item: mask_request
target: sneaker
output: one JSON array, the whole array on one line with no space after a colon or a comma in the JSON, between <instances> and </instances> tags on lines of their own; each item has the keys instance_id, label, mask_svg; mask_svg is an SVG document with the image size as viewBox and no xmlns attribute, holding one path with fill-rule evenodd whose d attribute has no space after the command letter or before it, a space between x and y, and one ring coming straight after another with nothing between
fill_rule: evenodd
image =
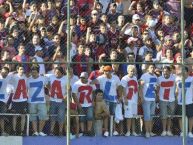
<instances>
[{"instance_id":1,"label":"sneaker","mask_svg":"<svg viewBox=\"0 0 193 145\"><path fill-rule=\"evenodd\" d=\"M38 132L34 132L33 135L34 136L39 136L39 133Z\"/></svg>"},{"instance_id":2,"label":"sneaker","mask_svg":"<svg viewBox=\"0 0 193 145\"><path fill-rule=\"evenodd\" d=\"M107 137L109 136L109 132L107 131L105 131L104 136Z\"/></svg>"},{"instance_id":3,"label":"sneaker","mask_svg":"<svg viewBox=\"0 0 193 145\"><path fill-rule=\"evenodd\" d=\"M183 132L181 132L180 134L181 138L183 136Z\"/></svg>"},{"instance_id":4,"label":"sneaker","mask_svg":"<svg viewBox=\"0 0 193 145\"><path fill-rule=\"evenodd\" d=\"M9 134L5 132L3 132L2 131L1 136L9 136Z\"/></svg>"},{"instance_id":5,"label":"sneaker","mask_svg":"<svg viewBox=\"0 0 193 145\"><path fill-rule=\"evenodd\" d=\"M73 135L71 132L70 135L70 139L75 139L76 137L76 135Z\"/></svg>"},{"instance_id":6,"label":"sneaker","mask_svg":"<svg viewBox=\"0 0 193 145\"><path fill-rule=\"evenodd\" d=\"M127 135L127 137L131 135L130 131L129 133L128 131L125 135L126 137Z\"/></svg>"},{"instance_id":7,"label":"sneaker","mask_svg":"<svg viewBox=\"0 0 193 145\"><path fill-rule=\"evenodd\" d=\"M146 132L145 136L146 138L150 138L150 133Z\"/></svg>"},{"instance_id":8,"label":"sneaker","mask_svg":"<svg viewBox=\"0 0 193 145\"><path fill-rule=\"evenodd\" d=\"M154 137L152 136L156 136L156 133L155 135L152 131L150 134L150 136Z\"/></svg>"},{"instance_id":9,"label":"sneaker","mask_svg":"<svg viewBox=\"0 0 193 145\"><path fill-rule=\"evenodd\" d=\"M39 132L39 136L46 136L48 135L42 132Z\"/></svg>"},{"instance_id":10,"label":"sneaker","mask_svg":"<svg viewBox=\"0 0 193 145\"><path fill-rule=\"evenodd\" d=\"M113 134L113 136L118 136L120 134L116 131L114 131Z\"/></svg>"},{"instance_id":11,"label":"sneaker","mask_svg":"<svg viewBox=\"0 0 193 145\"><path fill-rule=\"evenodd\" d=\"M76 137L76 135L73 135L71 132L70 135L70 139L75 139Z\"/></svg>"},{"instance_id":12,"label":"sneaker","mask_svg":"<svg viewBox=\"0 0 193 145\"><path fill-rule=\"evenodd\" d=\"M26 131L21 131L20 136L26 136Z\"/></svg>"},{"instance_id":13,"label":"sneaker","mask_svg":"<svg viewBox=\"0 0 193 145\"><path fill-rule=\"evenodd\" d=\"M161 136L166 136L166 131L163 131L161 134Z\"/></svg>"},{"instance_id":14,"label":"sneaker","mask_svg":"<svg viewBox=\"0 0 193 145\"><path fill-rule=\"evenodd\" d=\"M83 133L79 133L78 137L79 135L79 137L83 136Z\"/></svg>"},{"instance_id":15,"label":"sneaker","mask_svg":"<svg viewBox=\"0 0 193 145\"><path fill-rule=\"evenodd\" d=\"M140 136L135 132L134 133L133 131L132 136Z\"/></svg>"},{"instance_id":16,"label":"sneaker","mask_svg":"<svg viewBox=\"0 0 193 145\"><path fill-rule=\"evenodd\" d=\"M172 132L171 131L167 131L167 136L173 136Z\"/></svg>"},{"instance_id":17,"label":"sneaker","mask_svg":"<svg viewBox=\"0 0 193 145\"><path fill-rule=\"evenodd\" d=\"M192 132L189 132L188 135L189 138L193 138L193 136Z\"/></svg>"}]
</instances>

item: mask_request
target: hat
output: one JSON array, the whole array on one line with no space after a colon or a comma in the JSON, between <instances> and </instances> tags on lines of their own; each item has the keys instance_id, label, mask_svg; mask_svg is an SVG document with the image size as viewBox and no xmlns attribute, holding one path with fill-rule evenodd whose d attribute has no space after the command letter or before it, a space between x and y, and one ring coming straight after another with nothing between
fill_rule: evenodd
<instances>
[{"instance_id":1,"label":"hat","mask_svg":"<svg viewBox=\"0 0 193 145\"><path fill-rule=\"evenodd\" d=\"M80 76L80 78L88 78L88 73L86 72L82 72Z\"/></svg>"},{"instance_id":2,"label":"hat","mask_svg":"<svg viewBox=\"0 0 193 145\"><path fill-rule=\"evenodd\" d=\"M40 46L36 46L35 49L35 51L41 51L43 48Z\"/></svg>"},{"instance_id":3,"label":"hat","mask_svg":"<svg viewBox=\"0 0 193 145\"><path fill-rule=\"evenodd\" d=\"M128 45L129 44L132 42L136 42L138 39L139 38L129 37L127 41Z\"/></svg>"},{"instance_id":4,"label":"hat","mask_svg":"<svg viewBox=\"0 0 193 145\"><path fill-rule=\"evenodd\" d=\"M164 39L165 41L170 40L172 40L172 37L170 35L166 35Z\"/></svg>"},{"instance_id":5,"label":"hat","mask_svg":"<svg viewBox=\"0 0 193 145\"><path fill-rule=\"evenodd\" d=\"M97 13L98 15L98 11L96 10L92 10L91 14L96 14Z\"/></svg>"},{"instance_id":6,"label":"hat","mask_svg":"<svg viewBox=\"0 0 193 145\"><path fill-rule=\"evenodd\" d=\"M40 27L40 31L45 30L46 32L46 27Z\"/></svg>"},{"instance_id":7,"label":"hat","mask_svg":"<svg viewBox=\"0 0 193 145\"><path fill-rule=\"evenodd\" d=\"M140 19L140 16L138 14L134 14L132 17L133 21L134 20Z\"/></svg>"},{"instance_id":8,"label":"hat","mask_svg":"<svg viewBox=\"0 0 193 145\"><path fill-rule=\"evenodd\" d=\"M105 66L103 70L106 71L112 71L112 67L110 65L106 65L108 66Z\"/></svg>"}]
</instances>

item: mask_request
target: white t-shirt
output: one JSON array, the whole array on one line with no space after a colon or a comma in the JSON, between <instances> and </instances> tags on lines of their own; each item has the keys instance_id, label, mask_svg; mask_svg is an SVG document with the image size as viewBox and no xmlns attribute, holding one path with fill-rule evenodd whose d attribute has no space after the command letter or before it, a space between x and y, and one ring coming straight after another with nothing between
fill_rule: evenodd
<instances>
[{"instance_id":1,"label":"white t-shirt","mask_svg":"<svg viewBox=\"0 0 193 145\"><path fill-rule=\"evenodd\" d=\"M193 77L190 76L186 78L185 81L185 103L186 105L191 104L193 103ZM181 105L182 105L182 81L180 80L175 83L177 83L178 91L178 104Z\"/></svg>"},{"instance_id":2,"label":"white t-shirt","mask_svg":"<svg viewBox=\"0 0 193 145\"><path fill-rule=\"evenodd\" d=\"M10 87L9 83L10 81L10 77L8 76L5 78L3 78L0 74L0 101L6 103L7 103L8 99L9 99L9 95L11 92L9 88Z\"/></svg>"},{"instance_id":3,"label":"white t-shirt","mask_svg":"<svg viewBox=\"0 0 193 145\"><path fill-rule=\"evenodd\" d=\"M136 59L138 48L136 47L135 46L132 50L130 47L126 47L125 50L127 53L127 54L132 52L133 53L134 53Z\"/></svg>"},{"instance_id":4,"label":"white t-shirt","mask_svg":"<svg viewBox=\"0 0 193 145\"><path fill-rule=\"evenodd\" d=\"M43 58L35 55L34 57L36 58L37 62L41 63L42 64L38 64L40 68L39 70L39 74L45 74L45 64L42 63L44 62Z\"/></svg>"},{"instance_id":5,"label":"white t-shirt","mask_svg":"<svg viewBox=\"0 0 193 145\"><path fill-rule=\"evenodd\" d=\"M72 93L75 93L82 107L88 107L92 106L93 95L92 94L95 89L96 89L95 85L90 85L89 82L85 84L82 83L81 80L77 81L72 87Z\"/></svg>"},{"instance_id":6,"label":"white t-shirt","mask_svg":"<svg viewBox=\"0 0 193 145\"><path fill-rule=\"evenodd\" d=\"M158 83L160 87L159 94L159 99L162 101L166 101L171 102L175 101L175 77L174 75L170 75L170 76L167 80L163 75L159 77L158 78Z\"/></svg>"},{"instance_id":7,"label":"white t-shirt","mask_svg":"<svg viewBox=\"0 0 193 145\"><path fill-rule=\"evenodd\" d=\"M64 100L64 96L66 96L67 90L66 91L67 87L67 77L65 76L61 77L63 78L58 78L54 75L53 75L49 77L50 87L51 85L50 92L50 100L56 102L62 102Z\"/></svg>"},{"instance_id":8,"label":"white t-shirt","mask_svg":"<svg viewBox=\"0 0 193 145\"><path fill-rule=\"evenodd\" d=\"M113 76L109 79L104 75L102 75L98 77L97 80L99 81L100 89L103 90L104 94L104 98L106 101L113 102L117 102L117 87L121 85L119 77L116 75L111 75Z\"/></svg>"},{"instance_id":9,"label":"white t-shirt","mask_svg":"<svg viewBox=\"0 0 193 145\"><path fill-rule=\"evenodd\" d=\"M149 101L155 101L156 95L155 88L157 85L157 78L155 74L152 75L148 73L144 73L141 77L140 81L141 80L144 81L143 92L143 96L144 100Z\"/></svg>"},{"instance_id":10,"label":"white t-shirt","mask_svg":"<svg viewBox=\"0 0 193 145\"><path fill-rule=\"evenodd\" d=\"M29 96L28 102L31 103L44 103L46 102L45 97L45 95L44 86L48 84L48 78L43 76L39 76L39 77L35 79L32 77L28 78L27 81L28 94Z\"/></svg>"},{"instance_id":11,"label":"white t-shirt","mask_svg":"<svg viewBox=\"0 0 193 145\"><path fill-rule=\"evenodd\" d=\"M10 78L10 83L13 87L14 88L14 92L13 92L14 94L12 100L14 102L22 102L27 101L28 97L27 92L27 88L26 83L27 77L24 75L20 76L17 74L10 74L11 80Z\"/></svg>"},{"instance_id":12,"label":"white t-shirt","mask_svg":"<svg viewBox=\"0 0 193 145\"><path fill-rule=\"evenodd\" d=\"M136 77L134 76L131 78L127 75L125 76L121 79L121 84L124 88L126 93L126 96L123 97L127 97L128 101L128 102L132 102L137 104L138 100L138 82Z\"/></svg>"},{"instance_id":13,"label":"white t-shirt","mask_svg":"<svg viewBox=\"0 0 193 145\"><path fill-rule=\"evenodd\" d=\"M79 79L79 77L75 75L73 75L71 79L70 77L70 84L72 88L73 84L75 84L75 81L76 83Z\"/></svg>"}]
</instances>

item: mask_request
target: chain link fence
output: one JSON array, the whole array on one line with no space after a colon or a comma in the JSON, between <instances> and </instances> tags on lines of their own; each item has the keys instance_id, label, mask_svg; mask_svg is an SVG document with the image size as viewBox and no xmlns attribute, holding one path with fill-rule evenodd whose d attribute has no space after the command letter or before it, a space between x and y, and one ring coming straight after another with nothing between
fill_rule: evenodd
<instances>
[{"instance_id":1,"label":"chain link fence","mask_svg":"<svg viewBox=\"0 0 193 145\"><path fill-rule=\"evenodd\" d=\"M0 79L0 123L2 136L14 135L25 136L66 136L66 115L67 91L70 91L70 122L71 138L77 138L83 136L144 136L148 138L152 136L182 136L182 98L181 100L183 72L185 79L185 85L186 111L188 123L187 129L189 137L193 137L192 130L192 120L193 114L191 113L193 92L191 91L192 85L193 42L192 7L190 2L186 0L185 9L185 18L186 22L184 34L184 44L181 42L180 23L180 2L143 0L133 0L129 1L121 0L112 1L94 0L86 0L82 1L70 0L70 68L68 68L67 51L67 6L65 0L44 0L40 1L22 0L0 0L0 50L1 54L0 65L1 70ZM70 88L67 87L67 70L69 70L70 80ZM184 54L180 51L184 46ZM182 61L187 65L184 69Z\"/></svg>"}]
</instances>

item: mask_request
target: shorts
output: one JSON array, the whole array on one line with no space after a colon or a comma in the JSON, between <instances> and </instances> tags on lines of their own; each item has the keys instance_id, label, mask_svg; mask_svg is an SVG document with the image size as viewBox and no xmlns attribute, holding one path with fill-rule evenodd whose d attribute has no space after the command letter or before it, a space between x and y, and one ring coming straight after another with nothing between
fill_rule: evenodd
<instances>
[{"instance_id":1,"label":"shorts","mask_svg":"<svg viewBox=\"0 0 193 145\"><path fill-rule=\"evenodd\" d=\"M81 122L90 121L92 121L94 119L93 110L93 106L89 106L91 107L82 107L82 111L81 114L86 116L81 116L80 119Z\"/></svg>"},{"instance_id":2,"label":"shorts","mask_svg":"<svg viewBox=\"0 0 193 145\"><path fill-rule=\"evenodd\" d=\"M12 109L11 109L13 113L24 114L28 113L27 112L27 108L28 104L27 101L23 101L25 102L12 102Z\"/></svg>"},{"instance_id":3,"label":"shorts","mask_svg":"<svg viewBox=\"0 0 193 145\"><path fill-rule=\"evenodd\" d=\"M40 120L48 120L47 109L47 108L45 103L29 103L29 109L30 117L30 121L36 121L39 119ZM38 116L38 119L37 118Z\"/></svg>"},{"instance_id":4,"label":"shorts","mask_svg":"<svg viewBox=\"0 0 193 145\"><path fill-rule=\"evenodd\" d=\"M50 104L50 112L51 118L50 116L51 121L56 121L60 123L64 123L65 119L65 111L66 107L64 102L57 102L51 101ZM55 116L52 116L53 115Z\"/></svg>"},{"instance_id":5,"label":"shorts","mask_svg":"<svg viewBox=\"0 0 193 145\"><path fill-rule=\"evenodd\" d=\"M174 115L175 109L175 101L173 102L160 101L159 106L160 104L160 113L161 119L167 119L168 115L172 115L170 116Z\"/></svg>"},{"instance_id":6,"label":"shorts","mask_svg":"<svg viewBox=\"0 0 193 145\"><path fill-rule=\"evenodd\" d=\"M127 118L134 118L137 114L138 108L137 104L132 102L128 102L128 105L124 105L124 117Z\"/></svg>"},{"instance_id":7,"label":"shorts","mask_svg":"<svg viewBox=\"0 0 193 145\"><path fill-rule=\"evenodd\" d=\"M117 103L113 102L105 101L108 109L110 113L110 115L114 115L113 116L115 115L115 111Z\"/></svg>"},{"instance_id":8,"label":"shorts","mask_svg":"<svg viewBox=\"0 0 193 145\"><path fill-rule=\"evenodd\" d=\"M193 108L193 104L189 104L187 105L186 106L186 116L189 118L193 117L193 110L192 112ZM176 114L178 115L182 115L182 105L178 105L177 107L177 111Z\"/></svg>"},{"instance_id":9,"label":"shorts","mask_svg":"<svg viewBox=\"0 0 193 145\"><path fill-rule=\"evenodd\" d=\"M0 101L0 113L6 113L7 111L7 104L3 102ZM5 119L7 117L3 115L0 115L0 120L3 119Z\"/></svg>"},{"instance_id":10,"label":"shorts","mask_svg":"<svg viewBox=\"0 0 193 145\"><path fill-rule=\"evenodd\" d=\"M6 113L7 111L7 104L3 102L0 101L0 113Z\"/></svg>"},{"instance_id":11,"label":"shorts","mask_svg":"<svg viewBox=\"0 0 193 145\"><path fill-rule=\"evenodd\" d=\"M153 116L155 113L156 104L155 101L147 101L145 99L142 105L143 107L144 121L152 121L153 117Z\"/></svg>"}]
</instances>

